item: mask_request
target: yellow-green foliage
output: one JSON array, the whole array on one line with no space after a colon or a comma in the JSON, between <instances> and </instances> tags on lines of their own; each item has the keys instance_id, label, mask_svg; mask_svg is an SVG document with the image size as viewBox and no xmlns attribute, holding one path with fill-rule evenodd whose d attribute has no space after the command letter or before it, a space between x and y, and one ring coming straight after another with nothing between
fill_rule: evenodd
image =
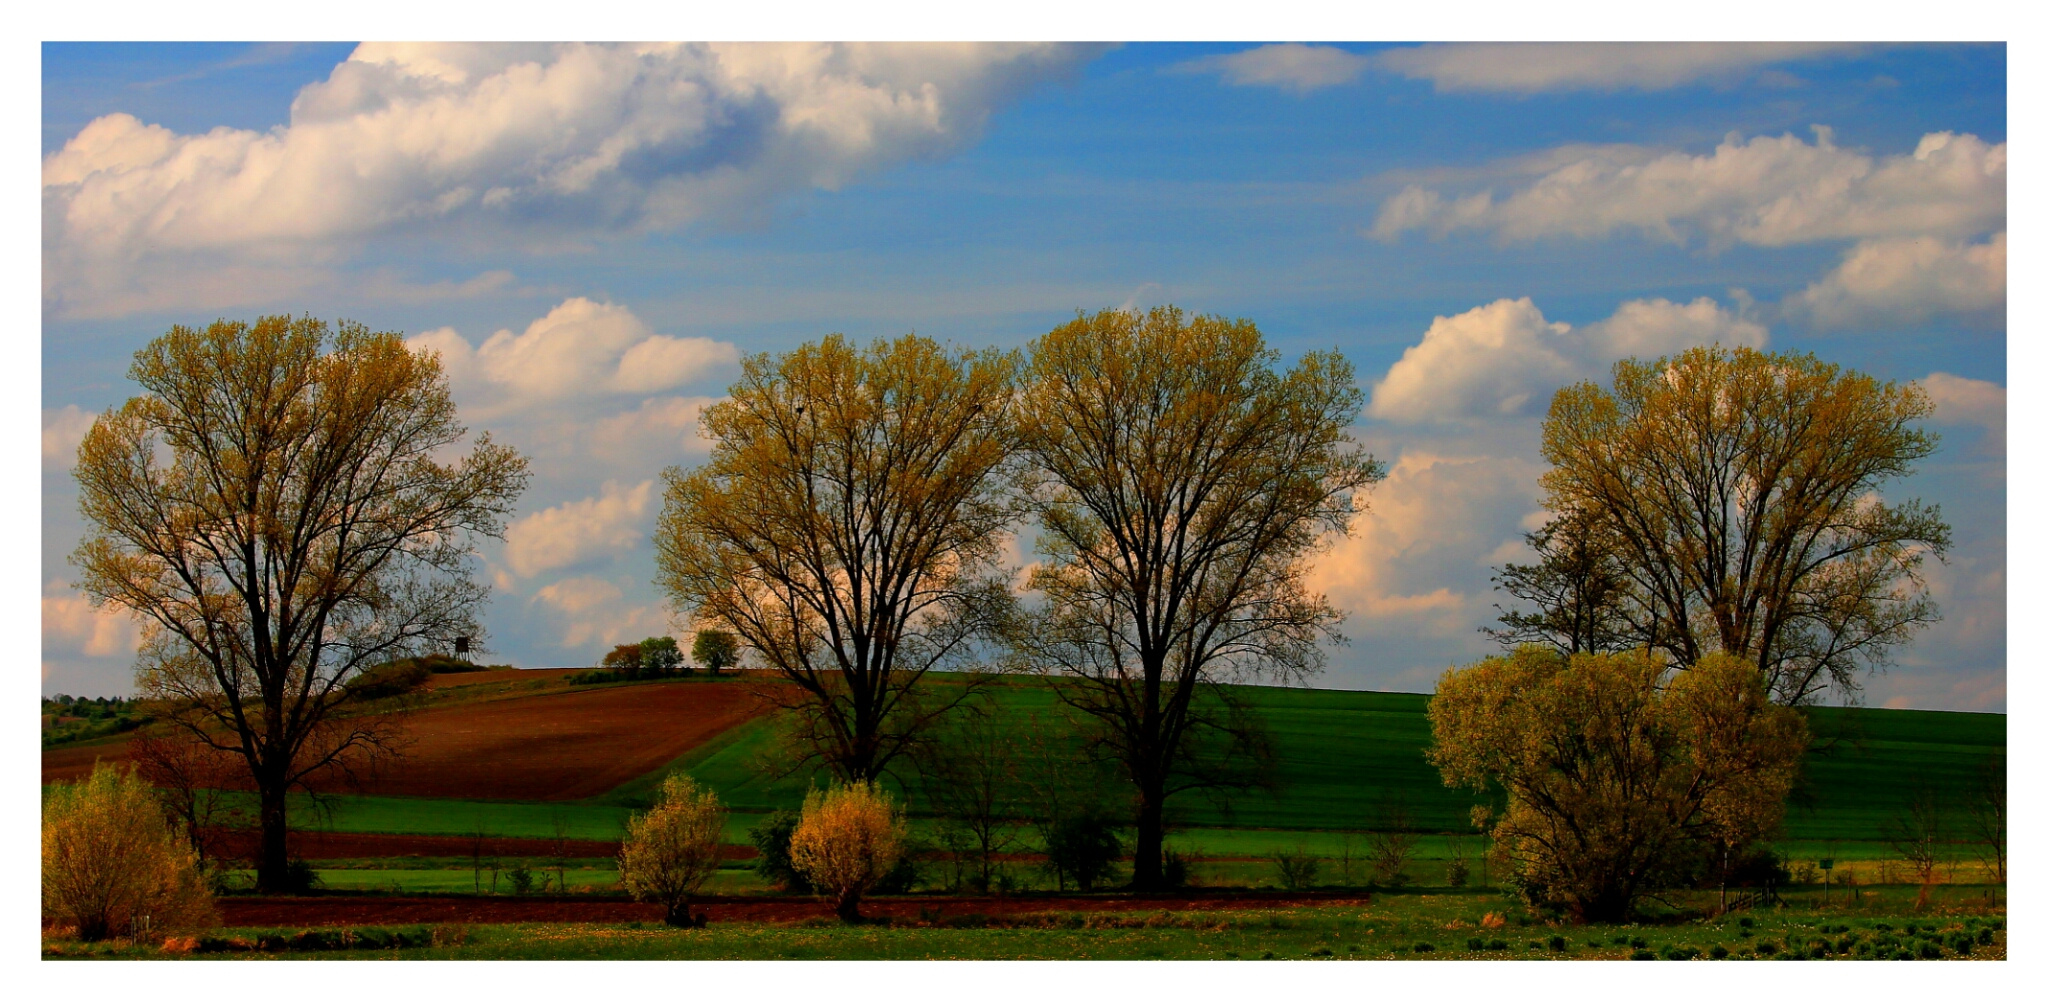
<instances>
[{"instance_id":1,"label":"yellow-green foliage","mask_svg":"<svg viewBox=\"0 0 2048 1001\"><path fill-rule=\"evenodd\" d=\"M1534 902L1560 905L1584 920L1614 921L1627 916L1641 892L1673 883L1713 854L1717 845L1745 845L1778 825L1806 743L1806 725L1795 711L1770 703L1764 675L1740 659L1714 654L1677 673L1648 653L1562 655L1527 645L1510 655L1444 674L1429 710L1435 741L1428 754L1448 785L1483 790L1496 783L1507 792L1506 810L1494 828L1496 857Z\"/></svg>"},{"instance_id":2,"label":"yellow-green foliage","mask_svg":"<svg viewBox=\"0 0 2048 1001\"><path fill-rule=\"evenodd\" d=\"M814 885L834 894L839 915L846 920L858 919L858 898L890 872L901 856L908 831L903 817L887 792L870 783L855 783L824 791L814 790L806 796L799 821L790 840L790 863Z\"/></svg>"},{"instance_id":3,"label":"yellow-green foliage","mask_svg":"<svg viewBox=\"0 0 2048 1001\"><path fill-rule=\"evenodd\" d=\"M44 926L74 928L81 939L93 941L113 936L210 926L214 919L211 897L201 877L198 858L187 841L167 824L148 785L126 771L101 762L83 783L54 785L44 801L42 820L42 901Z\"/></svg>"},{"instance_id":4,"label":"yellow-green foliage","mask_svg":"<svg viewBox=\"0 0 2048 1001\"><path fill-rule=\"evenodd\" d=\"M689 899L717 868L719 847L728 814L712 790L698 788L690 776L674 773L664 780L652 809L629 819L627 835L619 857L620 883L638 899L663 903L668 923L679 927L690 925Z\"/></svg>"}]
</instances>

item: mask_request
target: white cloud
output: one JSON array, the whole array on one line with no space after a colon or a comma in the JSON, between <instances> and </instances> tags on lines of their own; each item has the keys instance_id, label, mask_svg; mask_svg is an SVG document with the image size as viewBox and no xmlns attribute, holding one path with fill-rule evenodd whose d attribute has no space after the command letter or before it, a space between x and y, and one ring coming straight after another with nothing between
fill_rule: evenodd
<instances>
[{"instance_id":1,"label":"white cloud","mask_svg":"<svg viewBox=\"0 0 2048 1001\"><path fill-rule=\"evenodd\" d=\"M669 633L669 623L665 610L658 604L634 605L626 603L625 594L616 584L596 577L583 576L565 579L541 588L530 604L545 607L557 619L561 629L559 646L564 649L584 648L594 642L606 647Z\"/></svg>"},{"instance_id":2,"label":"white cloud","mask_svg":"<svg viewBox=\"0 0 2048 1001\"><path fill-rule=\"evenodd\" d=\"M78 447L98 416L75 405L67 405L57 409L43 409L42 414L41 448L43 468L47 470L69 469L75 462Z\"/></svg>"},{"instance_id":3,"label":"white cloud","mask_svg":"<svg viewBox=\"0 0 2048 1001\"><path fill-rule=\"evenodd\" d=\"M1988 381L1971 379L1936 371L1919 382L1935 406L1934 420L1942 423L1976 425L1986 430L1983 450L2002 459L2006 453L2007 405L2007 388Z\"/></svg>"},{"instance_id":4,"label":"white cloud","mask_svg":"<svg viewBox=\"0 0 2048 1001\"><path fill-rule=\"evenodd\" d=\"M1717 248L1739 243L1774 246L1824 240L1922 236L1961 237L2003 228L2006 208L2006 146L1948 132L1927 134L1912 153L1877 158L1834 145L1828 129L1817 128L1814 143L1790 135L1744 139L1732 134L1708 156L1607 146L1551 169L1531 183L1499 199L1489 190L1458 197L1413 184L1383 202L1371 235L1389 241L1410 230L1426 229L1440 236L1460 230L1487 230L1504 242L1559 236L1594 238L1625 230L1680 244L1698 236Z\"/></svg>"},{"instance_id":5,"label":"white cloud","mask_svg":"<svg viewBox=\"0 0 2048 1001\"><path fill-rule=\"evenodd\" d=\"M709 453L712 443L700 434L700 416L704 408L716 402L718 398L701 396L689 397L672 396L646 400L635 409L598 421L588 433L583 444L591 454L617 462L629 462L655 457L703 456Z\"/></svg>"},{"instance_id":6,"label":"white cloud","mask_svg":"<svg viewBox=\"0 0 2048 1001\"><path fill-rule=\"evenodd\" d=\"M1578 43L1452 43L1393 49L1371 56L1374 66L1409 78L1432 81L1438 91L1485 91L1525 93L1578 90L1662 90L1700 82L1729 83L1747 77L1768 66L1842 51L1852 47L1825 43L1688 42Z\"/></svg>"},{"instance_id":7,"label":"white cloud","mask_svg":"<svg viewBox=\"0 0 2048 1001\"><path fill-rule=\"evenodd\" d=\"M1360 76L1371 62L1368 58L1331 46L1285 43L1266 45L1234 53L1208 56L1182 63L1170 68L1169 73L1217 73L1232 85L1272 86L1301 93L1352 82Z\"/></svg>"},{"instance_id":8,"label":"white cloud","mask_svg":"<svg viewBox=\"0 0 2048 1001\"><path fill-rule=\"evenodd\" d=\"M628 489L607 480L600 495L547 508L516 521L506 531L505 557L513 572L524 577L580 564L596 558L630 551L640 543L654 485L650 479Z\"/></svg>"},{"instance_id":9,"label":"white cloud","mask_svg":"<svg viewBox=\"0 0 2048 1001\"><path fill-rule=\"evenodd\" d=\"M1703 297L1682 305L1662 299L1625 301L1609 318L1575 329L1570 324L1548 321L1529 298L1499 300L1451 317L1436 317L1420 342L1407 349L1373 388L1368 414L1377 418L1404 422L1459 419L1484 419L1542 410L1554 389L1572 380L1597 376L1605 365L1623 356L1663 356L1697 345L1714 343L1761 347L1767 342L1767 330Z\"/></svg>"},{"instance_id":10,"label":"white cloud","mask_svg":"<svg viewBox=\"0 0 2048 1001\"><path fill-rule=\"evenodd\" d=\"M1491 605L1484 598L1491 554L1516 537L1521 517L1536 504L1536 464L1523 460L1480 455L1448 456L1415 449L1402 455L1369 494L1367 509L1353 519L1352 532L1314 560L1308 586L1327 595L1335 606L1351 615L1345 631L1354 636L1400 634L1445 637L1472 633Z\"/></svg>"},{"instance_id":11,"label":"white cloud","mask_svg":"<svg viewBox=\"0 0 2048 1001\"><path fill-rule=\"evenodd\" d=\"M51 580L45 587L41 599L43 655L46 663L53 658L132 658L140 643L141 631L138 621L127 612L111 609L96 609L89 599L61 580Z\"/></svg>"},{"instance_id":12,"label":"white cloud","mask_svg":"<svg viewBox=\"0 0 2048 1001\"><path fill-rule=\"evenodd\" d=\"M1970 313L2004 309L2007 292L2006 234L2002 230L1981 243L1914 237L1864 241L1851 248L1834 271L1787 300L1786 307L1821 327L1892 325L1917 322L1937 313Z\"/></svg>"},{"instance_id":13,"label":"white cloud","mask_svg":"<svg viewBox=\"0 0 2048 1001\"><path fill-rule=\"evenodd\" d=\"M345 258L360 239L404 228L456 235L518 234L528 247L571 244L589 235L674 228L708 217L756 219L782 195L810 188L836 189L871 171L951 151L978 137L990 113L1036 83L1071 72L1094 51L1086 47L1012 44L756 44L508 45L367 43L294 101L289 124L263 132L225 127L188 135L120 113L97 118L42 163L46 299L61 308L100 309L110 295L150 305L149 291L175 295L175 283L150 278L155 267L196 274L240 263L276 269Z\"/></svg>"},{"instance_id":14,"label":"white cloud","mask_svg":"<svg viewBox=\"0 0 2048 1001\"><path fill-rule=\"evenodd\" d=\"M733 344L702 338L676 338L652 333L627 307L576 297L566 300L517 334L502 328L476 347L450 327L420 333L407 341L414 348L438 351L455 389L474 399L487 396L503 401L515 393L518 403L611 393L656 392L694 381L738 362L739 352Z\"/></svg>"}]
</instances>

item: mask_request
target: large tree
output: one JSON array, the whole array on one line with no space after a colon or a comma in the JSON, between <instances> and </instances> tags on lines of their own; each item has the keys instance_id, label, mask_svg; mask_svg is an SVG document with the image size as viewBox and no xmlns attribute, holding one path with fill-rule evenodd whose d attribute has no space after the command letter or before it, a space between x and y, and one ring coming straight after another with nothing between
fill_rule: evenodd
<instances>
[{"instance_id":1,"label":"large tree","mask_svg":"<svg viewBox=\"0 0 2048 1001\"><path fill-rule=\"evenodd\" d=\"M755 659L791 683L769 688L789 712L802 748L850 783L874 781L942 714L967 696L974 684L919 685L929 671L972 665L978 644L1007 614L1007 576L998 565L1012 512L1002 472L1011 456L1009 412L1019 362L1013 353L951 351L915 334L859 348L835 335L778 357L750 357L728 400L707 409L701 420L714 445L709 461L692 470L668 469L666 497L655 540L659 582L701 630L730 631Z\"/></svg>"},{"instance_id":2,"label":"large tree","mask_svg":"<svg viewBox=\"0 0 2048 1001\"><path fill-rule=\"evenodd\" d=\"M1617 922L1628 918L1642 894L1691 880L1720 850L1737 850L1770 832L1780 820L1806 746L1806 726L1796 710L1771 703L1762 673L1738 658L1714 653L1667 681L1667 661L1648 651L1567 656L1533 644L1443 676L1428 709L1434 740L1427 754L1448 786L1506 791L1505 812L1492 823L1495 859L1530 903L1560 907L1582 921Z\"/></svg>"},{"instance_id":3,"label":"large tree","mask_svg":"<svg viewBox=\"0 0 2048 1001\"><path fill-rule=\"evenodd\" d=\"M1259 677L1295 681L1321 669L1320 640L1336 638L1337 611L1303 584L1308 559L1328 533L1346 531L1356 491L1382 477L1382 465L1353 446L1347 434L1362 402L1349 364L1336 352L1311 352L1284 373L1254 324L1160 307L1142 315L1115 310L1080 316L1034 342L1017 419L1020 450L1038 473L1030 496L1039 519L1042 560L1029 582L1044 600L1015 638L1028 657L1050 674L1061 699L1097 724L1098 745L1124 767L1135 792L1134 885L1160 886L1166 802L1187 789L1225 789L1246 779L1246 771L1232 766L1260 747L1254 719L1221 682Z\"/></svg>"},{"instance_id":4,"label":"large tree","mask_svg":"<svg viewBox=\"0 0 2048 1001\"><path fill-rule=\"evenodd\" d=\"M1681 668L1717 651L1759 664L1776 699L1789 705L1810 702L1830 689L1845 699L1859 690L1858 675L1938 615L1918 572L1926 554L1945 554L1950 534L1936 507L1885 499L1880 491L1934 451L1937 438L1917 425L1933 408L1919 387L1880 381L1800 354L1703 347L1657 361L1624 360L1614 366L1611 388L1587 381L1558 391L1543 427L1543 454L1553 467L1543 479L1550 511L1579 521L1608 548L1626 580L1619 599L1621 617L1632 623L1632 641L1668 653Z\"/></svg>"},{"instance_id":5,"label":"large tree","mask_svg":"<svg viewBox=\"0 0 2048 1001\"><path fill-rule=\"evenodd\" d=\"M250 324L221 320L200 331L178 326L137 353L129 375L145 392L99 417L80 446L75 472L88 531L72 560L81 570L80 588L98 604L126 607L142 618L146 639L137 670L139 686L171 723L242 760L258 793L261 846L257 867L258 888L273 892L287 887L287 791L386 742L390 734L378 714L351 712L348 683L367 667L478 634L475 615L488 592L470 579L475 536L496 534L528 475L524 459L482 435L466 455L450 455L464 437L437 358L409 351L398 335L306 318L267 315Z\"/></svg>"}]
</instances>

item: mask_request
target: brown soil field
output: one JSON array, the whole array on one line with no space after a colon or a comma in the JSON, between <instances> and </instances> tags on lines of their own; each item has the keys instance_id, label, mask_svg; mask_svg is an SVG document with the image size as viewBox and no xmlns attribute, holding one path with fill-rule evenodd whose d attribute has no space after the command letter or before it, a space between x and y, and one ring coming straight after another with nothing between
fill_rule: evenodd
<instances>
[{"instance_id":1,"label":"brown soil field","mask_svg":"<svg viewBox=\"0 0 2048 1001\"><path fill-rule=\"evenodd\" d=\"M452 836L349 833L307 830L291 832L291 852L307 860L407 857L468 858L474 850L487 857L516 857L539 858L555 856L558 851L556 841L538 838L487 837L478 845L468 837ZM255 854L259 834L253 830L220 830L218 845L226 857L252 858ZM567 840L560 843L559 855L569 858L616 857L620 847L617 841ZM738 860L751 859L757 854L752 847L724 845L721 857Z\"/></svg>"},{"instance_id":2,"label":"brown soil field","mask_svg":"<svg viewBox=\"0 0 2048 1001\"><path fill-rule=\"evenodd\" d=\"M658 768L714 736L765 711L767 705L755 695L758 682L734 681L719 683L669 683L548 689L419 710L407 718L404 755L349 791L383 795L526 800L575 800L597 795ZM84 746L62 746L42 754L43 782L83 778L97 758L125 759L125 742L96 743ZM509 671L435 676L436 688L506 680ZM566 671L518 672L517 681L554 680Z\"/></svg>"},{"instance_id":3,"label":"brown soil field","mask_svg":"<svg viewBox=\"0 0 2048 1001\"><path fill-rule=\"evenodd\" d=\"M295 927L431 923L660 922L662 909L656 904L601 897L316 897L225 897L215 902L223 925L233 927ZM921 919L926 912L936 912L940 919L976 914L999 918L1048 912L1240 910L1309 905L1340 906L1370 903L1370 895L1305 893L1217 893L1164 896L1118 895L1022 897L919 897L875 898L862 902L862 914L901 921ZM831 902L809 897L705 897L693 905L713 922L754 923L788 923L834 916Z\"/></svg>"}]
</instances>

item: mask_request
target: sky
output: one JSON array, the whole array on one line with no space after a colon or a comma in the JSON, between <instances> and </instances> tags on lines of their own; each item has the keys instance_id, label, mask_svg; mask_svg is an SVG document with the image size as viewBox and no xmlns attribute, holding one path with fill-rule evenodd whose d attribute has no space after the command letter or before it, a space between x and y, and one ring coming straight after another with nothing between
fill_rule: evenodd
<instances>
[{"instance_id":1,"label":"sky","mask_svg":"<svg viewBox=\"0 0 2048 1001\"><path fill-rule=\"evenodd\" d=\"M2002 45L1549 44L723 45L47 44L42 53L42 691L126 693L138 628L75 592L68 558L83 532L69 465L92 416L132 395L128 359L170 326L285 312L360 321L440 352L465 421L529 455L535 474L504 539L480 547L491 658L529 667L592 664L613 644L686 629L650 582L661 469L702 461L696 413L721 396L745 354L785 351L834 331L862 340L916 332L962 345L1020 347L1083 310L1162 305L1253 320L1285 358L1336 347L1355 365L1368 402L1353 433L1390 471L1310 574L1347 618L1318 686L1427 692L1442 671L1496 650L1479 630L1499 614L1489 578L1541 521L1539 422L1555 388L1604 375L1613 361L1715 342L1796 351L1928 391L1941 449L1883 495L1937 503L1954 531L1952 551L1925 574L1943 616L1866 683L1872 706L2006 710L2006 48Z\"/></svg>"}]
</instances>

